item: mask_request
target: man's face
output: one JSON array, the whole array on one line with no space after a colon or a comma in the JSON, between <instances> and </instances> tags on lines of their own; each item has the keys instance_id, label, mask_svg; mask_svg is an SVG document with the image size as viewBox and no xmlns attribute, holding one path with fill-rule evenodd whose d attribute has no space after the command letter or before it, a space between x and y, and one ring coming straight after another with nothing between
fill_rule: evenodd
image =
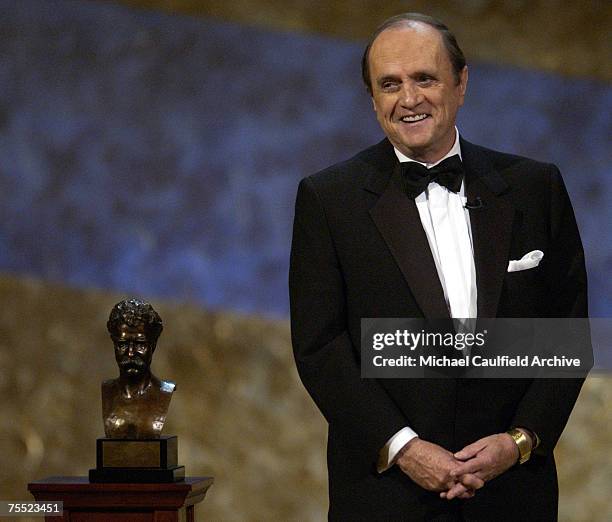
<instances>
[{"instance_id":1,"label":"man's face","mask_svg":"<svg viewBox=\"0 0 612 522\"><path fill-rule=\"evenodd\" d=\"M401 25L384 30L371 45L369 56L369 64L372 87L372 98L378 121L391 143L404 154L411 158L430 163L441 159L452 147L455 137L454 125L458 109L463 104L467 81L467 66L461 73L457 84L441 35L432 27L418 22L410 25Z\"/></svg>"},{"instance_id":2,"label":"man's face","mask_svg":"<svg viewBox=\"0 0 612 522\"><path fill-rule=\"evenodd\" d=\"M121 374L131 378L139 378L148 372L150 366L155 345L146 337L146 333L143 326L133 327L125 324L120 326L119 331L114 333L112 336L115 348L115 357Z\"/></svg>"}]
</instances>

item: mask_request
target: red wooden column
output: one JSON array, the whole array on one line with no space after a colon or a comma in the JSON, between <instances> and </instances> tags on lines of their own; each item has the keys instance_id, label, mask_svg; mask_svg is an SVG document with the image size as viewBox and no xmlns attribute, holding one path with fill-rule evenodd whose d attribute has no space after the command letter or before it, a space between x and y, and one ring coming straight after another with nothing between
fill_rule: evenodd
<instances>
[{"instance_id":1,"label":"red wooden column","mask_svg":"<svg viewBox=\"0 0 612 522\"><path fill-rule=\"evenodd\" d=\"M63 501L63 515L59 517L45 517L45 521L86 522L177 522L181 521L194 522L194 505L203 500L208 489L215 480L211 477L187 477L184 482L156 484L140 484L130 483L124 484L90 483L87 477L50 477L43 480L33 482L28 485L28 489L37 501Z\"/></svg>"}]
</instances>

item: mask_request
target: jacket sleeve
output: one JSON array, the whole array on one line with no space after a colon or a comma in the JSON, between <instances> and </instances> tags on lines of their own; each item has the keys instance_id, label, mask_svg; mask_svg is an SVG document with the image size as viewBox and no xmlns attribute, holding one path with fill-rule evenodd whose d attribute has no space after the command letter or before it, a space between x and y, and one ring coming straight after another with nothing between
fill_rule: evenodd
<instances>
[{"instance_id":1,"label":"jacket sleeve","mask_svg":"<svg viewBox=\"0 0 612 522\"><path fill-rule=\"evenodd\" d=\"M391 436L406 425L406 420L393 401L375 379L361 379L358 357L359 351L353 344L347 329L347 310L344 279L323 205L311 180L307 178L300 183L296 202L289 279L292 342L297 368L304 385L330 426L330 430L342 437L344 444L361 448L371 456L371 462L375 464L380 450Z\"/></svg>"},{"instance_id":2,"label":"jacket sleeve","mask_svg":"<svg viewBox=\"0 0 612 522\"><path fill-rule=\"evenodd\" d=\"M555 318L588 318L587 280L583 248L571 203L560 173L556 167L551 166L549 211L550 217L549 236L550 240L546 274L546 281L549 297L547 317ZM512 425L525 427L538 434L541 440L541 446L536 450L536 454L551 454L567 422L579 394L584 379L574 378L559 378L557 379L535 379L518 406ZM591 368L593 363L590 337L587 326L581 339L587 348L581 351L589 358L587 367Z\"/></svg>"}]
</instances>

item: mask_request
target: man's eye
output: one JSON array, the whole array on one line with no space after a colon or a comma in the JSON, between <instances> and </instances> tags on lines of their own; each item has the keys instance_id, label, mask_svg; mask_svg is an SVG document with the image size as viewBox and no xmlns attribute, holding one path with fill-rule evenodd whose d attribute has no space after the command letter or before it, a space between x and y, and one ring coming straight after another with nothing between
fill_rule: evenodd
<instances>
[{"instance_id":1,"label":"man's eye","mask_svg":"<svg viewBox=\"0 0 612 522\"><path fill-rule=\"evenodd\" d=\"M397 83L388 81L389 82L384 82L381 84L381 88L384 90L391 90L397 87Z\"/></svg>"},{"instance_id":2,"label":"man's eye","mask_svg":"<svg viewBox=\"0 0 612 522\"><path fill-rule=\"evenodd\" d=\"M434 79L432 77L428 76L422 76L416 79L419 84L428 84L432 83Z\"/></svg>"}]
</instances>

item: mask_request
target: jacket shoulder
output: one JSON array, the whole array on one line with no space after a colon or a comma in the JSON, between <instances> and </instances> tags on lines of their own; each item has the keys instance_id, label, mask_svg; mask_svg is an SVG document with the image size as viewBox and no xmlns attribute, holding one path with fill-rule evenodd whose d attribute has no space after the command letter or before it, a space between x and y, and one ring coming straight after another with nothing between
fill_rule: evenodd
<instances>
[{"instance_id":1,"label":"jacket shoulder","mask_svg":"<svg viewBox=\"0 0 612 522\"><path fill-rule=\"evenodd\" d=\"M494 150L467 142L463 139L461 143L463 160L469 172L473 172L475 176L480 177L497 193L507 192L509 187L513 190L522 189L526 190L545 191L553 184L562 183L562 179L558 169L555 165L539 161L522 156Z\"/></svg>"},{"instance_id":2,"label":"jacket shoulder","mask_svg":"<svg viewBox=\"0 0 612 522\"><path fill-rule=\"evenodd\" d=\"M550 173L551 169L556 169L556 166L550 163L543 162L519 155L503 152L465 142L464 148L468 148L471 154L478 154L485 158L495 170L503 174L506 171L520 170L526 173Z\"/></svg>"},{"instance_id":3,"label":"jacket shoulder","mask_svg":"<svg viewBox=\"0 0 612 522\"><path fill-rule=\"evenodd\" d=\"M389 170L397 160L392 146L385 138L380 142L359 152L347 160L335 164L304 178L314 185L317 190L324 191L340 189L346 190L351 187L361 188L367 182L371 175Z\"/></svg>"}]
</instances>

